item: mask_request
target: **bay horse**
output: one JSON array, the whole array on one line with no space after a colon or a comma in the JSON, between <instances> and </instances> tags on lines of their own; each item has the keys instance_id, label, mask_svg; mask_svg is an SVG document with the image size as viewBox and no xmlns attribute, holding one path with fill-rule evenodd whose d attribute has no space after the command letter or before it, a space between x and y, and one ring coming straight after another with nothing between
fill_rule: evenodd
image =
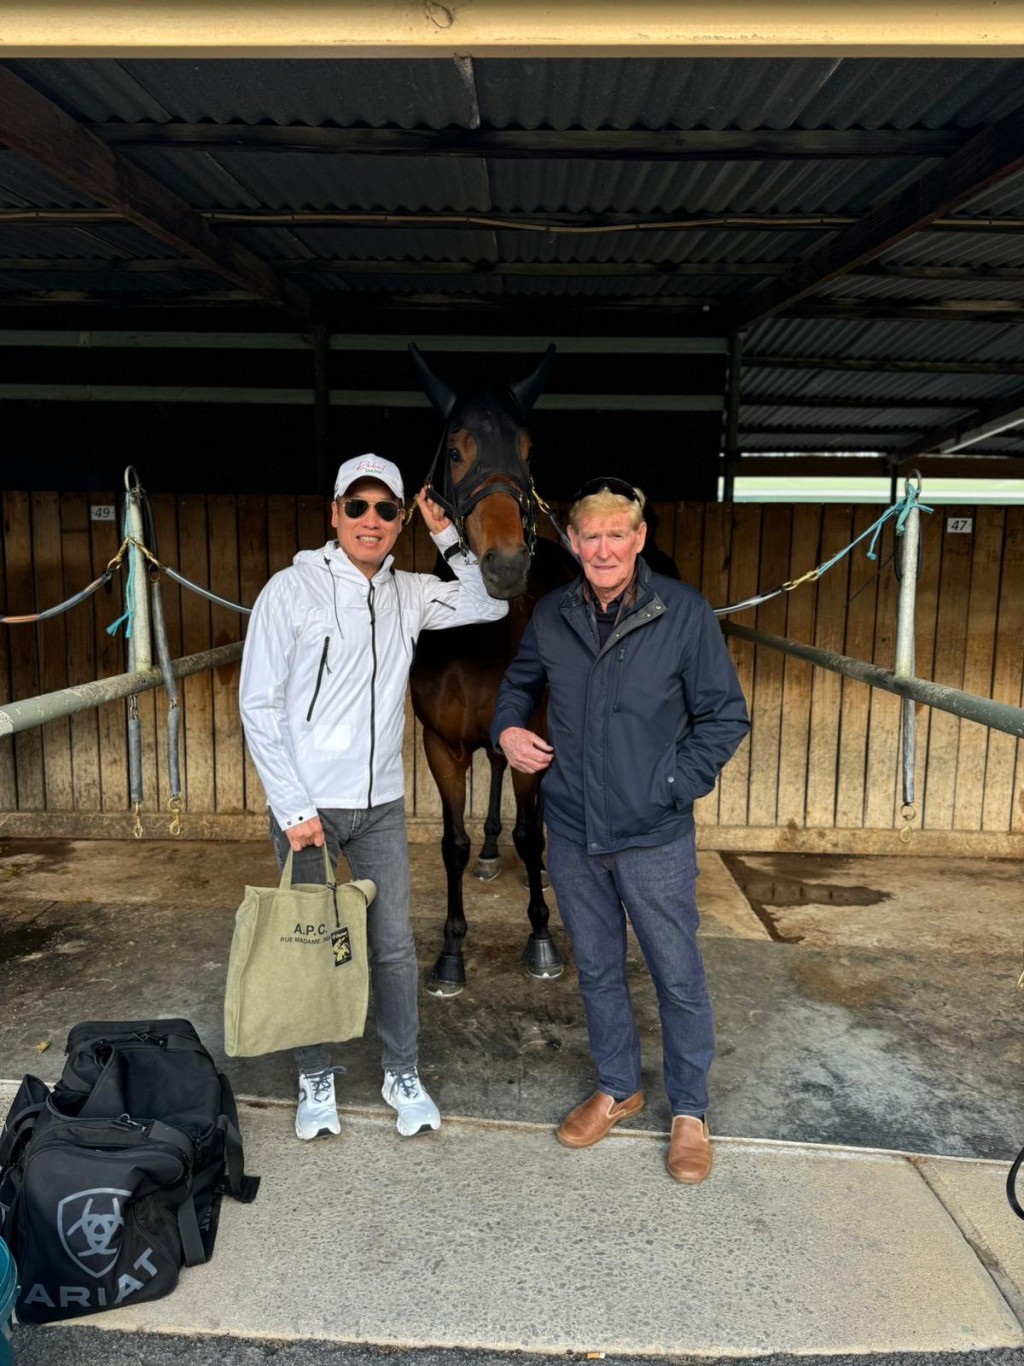
<instances>
[{"instance_id":1,"label":"bay horse","mask_svg":"<svg viewBox=\"0 0 1024 1366\"><path fill-rule=\"evenodd\" d=\"M466 779L474 751L486 749L491 777L484 840L475 871L485 881L498 876L501 790L507 759L488 742L497 692L539 596L572 578L576 569L566 552L536 536L537 503L530 472L532 444L525 420L543 389L555 352L553 344L530 376L503 389L484 387L459 392L435 375L415 345L409 345L421 386L446 425L426 483L478 560L484 584L491 597L509 600L509 614L499 622L421 634L410 678L412 705L422 726L426 758L441 797L443 820L442 853L447 881L447 911L442 949L426 989L436 996L457 996L466 979L462 945L467 931L462 882L471 850L465 823ZM543 979L561 976L564 962L548 930L549 912L544 896L543 837L539 776L511 772L517 812L512 839L526 870L531 932L522 958L530 974ZM544 706L531 718L530 727L544 735ZM452 576L439 557L438 572Z\"/></svg>"}]
</instances>

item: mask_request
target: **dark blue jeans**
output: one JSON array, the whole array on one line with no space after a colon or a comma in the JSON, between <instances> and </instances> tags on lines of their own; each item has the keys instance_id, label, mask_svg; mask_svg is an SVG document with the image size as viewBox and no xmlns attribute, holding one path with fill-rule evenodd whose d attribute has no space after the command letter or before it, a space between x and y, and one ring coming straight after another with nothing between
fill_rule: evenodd
<instances>
[{"instance_id":1,"label":"dark blue jeans","mask_svg":"<svg viewBox=\"0 0 1024 1366\"><path fill-rule=\"evenodd\" d=\"M372 991L384 1069L397 1072L416 1066L418 1039L418 968L410 916L410 879L404 799L363 810L324 809L318 811L331 861L336 867L340 852L344 854L354 879L370 879L377 885L377 895L367 912L367 933ZM323 852L318 848L308 846L294 856L293 882L322 883L324 879ZM290 845L271 813L268 820L279 868L283 867ZM307 1071L327 1065L329 1058L324 1049L301 1050L300 1068Z\"/></svg>"},{"instance_id":2,"label":"dark blue jeans","mask_svg":"<svg viewBox=\"0 0 1024 1366\"><path fill-rule=\"evenodd\" d=\"M641 1051L627 981L627 915L633 927L657 992L662 1027L665 1087L673 1114L704 1115L708 1105L707 1078L715 1051L712 1009L696 935L699 919L695 896L697 869L694 831L662 846L630 848L614 854L590 856L585 847L548 832L547 864L561 917L572 942L586 1015L591 1053L597 1066L599 1089L621 1101L641 1088Z\"/></svg>"}]
</instances>

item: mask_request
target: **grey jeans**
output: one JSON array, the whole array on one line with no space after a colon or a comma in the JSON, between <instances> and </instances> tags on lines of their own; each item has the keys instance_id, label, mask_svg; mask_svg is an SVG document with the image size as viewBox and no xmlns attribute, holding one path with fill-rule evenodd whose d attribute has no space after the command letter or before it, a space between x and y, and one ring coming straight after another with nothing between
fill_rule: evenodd
<instances>
[{"instance_id":1,"label":"grey jeans","mask_svg":"<svg viewBox=\"0 0 1024 1366\"><path fill-rule=\"evenodd\" d=\"M418 968L410 918L410 878L404 800L400 799L364 810L326 809L318 811L332 863L343 853L354 878L373 880L378 894L368 909L367 930L371 981L383 1067L396 1073L416 1066L418 1039ZM321 884L324 880L323 856L319 848L308 846L294 855L293 881ZM302 1049L297 1054L302 1071L327 1066L330 1058L324 1049ZM287 839L270 812L270 834L281 870L290 848Z\"/></svg>"}]
</instances>

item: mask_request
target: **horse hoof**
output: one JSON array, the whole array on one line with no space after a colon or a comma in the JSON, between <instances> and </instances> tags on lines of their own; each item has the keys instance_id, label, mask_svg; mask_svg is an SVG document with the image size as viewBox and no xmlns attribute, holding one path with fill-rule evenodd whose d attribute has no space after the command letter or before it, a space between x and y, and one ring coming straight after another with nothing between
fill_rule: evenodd
<instances>
[{"instance_id":1,"label":"horse hoof","mask_svg":"<svg viewBox=\"0 0 1024 1366\"><path fill-rule=\"evenodd\" d=\"M431 978L426 987L427 993L439 998L448 998L455 997L463 991L463 984L441 982Z\"/></svg>"},{"instance_id":2,"label":"horse hoof","mask_svg":"<svg viewBox=\"0 0 1024 1366\"><path fill-rule=\"evenodd\" d=\"M546 870L542 869L540 873L540 885L543 890L549 890L551 886L549 876ZM522 879L522 886L529 889L529 876L525 872Z\"/></svg>"},{"instance_id":3,"label":"horse hoof","mask_svg":"<svg viewBox=\"0 0 1024 1366\"><path fill-rule=\"evenodd\" d=\"M486 882L494 880L501 874L501 857L485 858L481 856L477 860L473 874L480 880Z\"/></svg>"},{"instance_id":4,"label":"horse hoof","mask_svg":"<svg viewBox=\"0 0 1024 1366\"><path fill-rule=\"evenodd\" d=\"M531 935L523 955L523 960L530 975L540 979L552 979L560 977L564 971L564 965L560 954L552 939L548 936L542 937Z\"/></svg>"},{"instance_id":5,"label":"horse hoof","mask_svg":"<svg viewBox=\"0 0 1024 1366\"><path fill-rule=\"evenodd\" d=\"M458 995L464 988L466 981L464 958L461 954L448 954L442 953L436 962L431 979L427 987L429 993L436 996L447 997Z\"/></svg>"}]
</instances>

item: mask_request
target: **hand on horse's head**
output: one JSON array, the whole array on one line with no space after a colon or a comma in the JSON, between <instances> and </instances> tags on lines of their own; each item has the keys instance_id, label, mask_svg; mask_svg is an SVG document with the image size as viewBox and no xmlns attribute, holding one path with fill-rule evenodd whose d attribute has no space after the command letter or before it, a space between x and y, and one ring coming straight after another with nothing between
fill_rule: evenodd
<instances>
[{"instance_id":1,"label":"hand on horse's head","mask_svg":"<svg viewBox=\"0 0 1024 1366\"><path fill-rule=\"evenodd\" d=\"M416 501L430 534L438 534L452 524L444 510L440 505L428 498L426 485L416 494Z\"/></svg>"}]
</instances>

